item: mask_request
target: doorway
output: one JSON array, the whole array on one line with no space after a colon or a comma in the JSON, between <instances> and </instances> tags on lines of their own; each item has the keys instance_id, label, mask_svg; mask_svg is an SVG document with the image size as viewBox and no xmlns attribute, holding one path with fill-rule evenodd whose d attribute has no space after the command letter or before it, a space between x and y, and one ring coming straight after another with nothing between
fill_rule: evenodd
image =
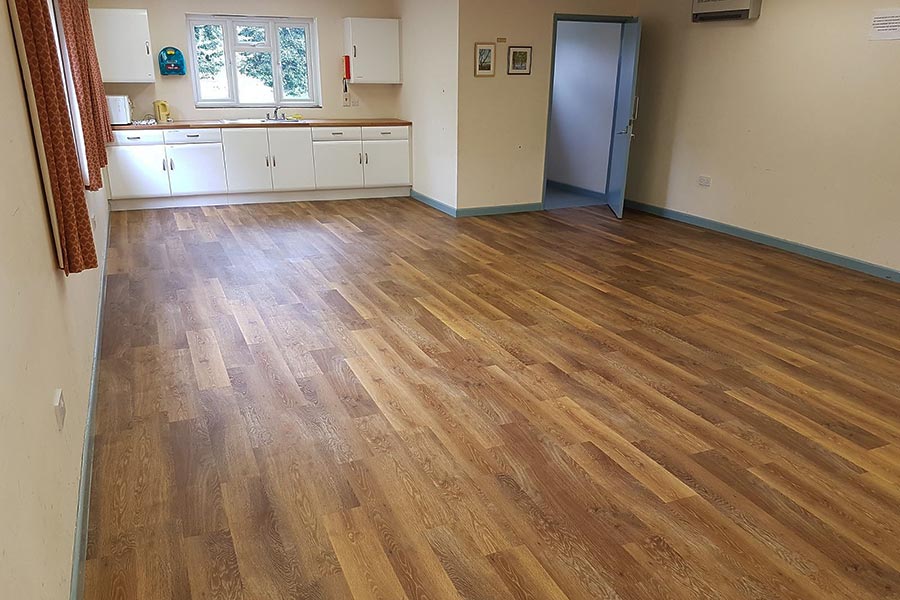
<instances>
[{"instance_id":1,"label":"doorway","mask_svg":"<svg viewBox=\"0 0 900 600\"><path fill-rule=\"evenodd\" d=\"M545 177L544 210L582 206L608 205L618 217L622 217L624 205L624 191L628 159L638 104L635 94L637 64L640 36L640 24L637 18L555 15L554 22L553 65L551 81Z\"/></svg>"}]
</instances>

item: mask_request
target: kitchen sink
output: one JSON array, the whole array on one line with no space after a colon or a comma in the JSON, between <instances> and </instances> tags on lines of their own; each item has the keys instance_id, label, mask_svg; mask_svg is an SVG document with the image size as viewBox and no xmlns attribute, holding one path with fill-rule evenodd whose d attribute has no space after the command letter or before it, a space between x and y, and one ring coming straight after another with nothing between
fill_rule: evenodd
<instances>
[{"instance_id":1,"label":"kitchen sink","mask_svg":"<svg viewBox=\"0 0 900 600\"><path fill-rule=\"evenodd\" d=\"M259 118L257 119L222 119L218 121L222 124L254 124L258 123L277 124L281 123L286 124L296 123L302 120L292 119L273 119Z\"/></svg>"}]
</instances>

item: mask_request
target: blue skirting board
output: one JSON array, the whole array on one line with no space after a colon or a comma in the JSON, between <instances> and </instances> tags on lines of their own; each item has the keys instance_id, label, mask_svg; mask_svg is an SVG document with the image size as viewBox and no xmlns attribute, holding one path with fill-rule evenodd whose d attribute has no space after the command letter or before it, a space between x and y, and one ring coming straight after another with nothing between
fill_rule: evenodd
<instances>
[{"instance_id":1,"label":"blue skirting board","mask_svg":"<svg viewBox=\"0 0 900 600\"><path fill-rule=\"evenodd\" d=\"M864 273L892 281L900 281L900 271L790 241L704 218L673 210L628 200L626 204L626 208L651 214L737 237L835 265Z\"/></svg>"},{"instance_id":2,"label":"blue skirting board","mask_svg":"<svg viewBox=\"0 0 900 600\"><path fill-rule=\"evenodd\" d=\"M456 218L497 215L515 213L540 211L544 208L541 203L536 203L512 205L482 207L470 208L458 208L450 206L413 190L410 195L414 199L453 217Z\"/></svg>"},{"instance_id":3,"label":"blue skirting board","mask_svg":"<svg viewBox=\"0 0 900 600\"><path fill-rule=\"evenodd\" d=\"M80 483L78 493L78 500L73 555L72 573L70 583L70 600L81 600L84 596L84 580L86 561L90 495L91 489L94 446L94 418L98 392L104 308L106 295L108 252L108 243L112 219L108 219L107 248L101 276L95 345L84 438Z\"/></svg>"}]
</instances>

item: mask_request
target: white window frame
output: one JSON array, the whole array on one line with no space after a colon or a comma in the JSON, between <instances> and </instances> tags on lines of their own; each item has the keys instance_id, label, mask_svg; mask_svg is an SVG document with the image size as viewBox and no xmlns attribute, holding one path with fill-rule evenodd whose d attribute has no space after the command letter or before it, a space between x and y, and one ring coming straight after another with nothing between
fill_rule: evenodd
<instances>
[{"instance_id":1,"label":"white window frame","mask_svg":"<svg viewBox=\"0 0 900 600\"><path fill-rule=\"evenodd\" d=\"M321 108L321 85L318 47L317 22L315 18L299 18L188 14L187 19L191 76L194 90L195 106L199 108L259 108L272 107L273 103L241 103L238 96L236 56L237 52L270 52L273 58L274 104L285 107ZM228 83L228 98L211 100L201 99L199 70L195 46L194 27L199 25L220 25L223 29L223 40L225 48L225 66ZM280 45L276 29L284 26L305 28L307 33L308 69L310 100L284 98ZM263 44L238 44L236 30L239 25L265 27L267 31L267 41Z\"/></svg>"}]
</instances>

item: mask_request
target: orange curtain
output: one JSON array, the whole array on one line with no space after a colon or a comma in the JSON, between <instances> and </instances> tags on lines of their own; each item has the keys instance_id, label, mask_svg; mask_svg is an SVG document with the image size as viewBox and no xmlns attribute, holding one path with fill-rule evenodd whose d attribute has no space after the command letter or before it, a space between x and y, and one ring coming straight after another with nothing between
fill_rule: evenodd
<instances>
[{"instance_id":1,"label":"orange curtain","mask_svg":"<svg viewBox=\"0 0 900 600\"><path fill-rule=\"evenodd\" d=\"M87 186L89 190L99 190L102 186L101 168L107 165L106 143L114 141L92 30L88 6L86 0L57 0L72 77L72 82L80 111L89 179Z\"/></svg>"},{"instance_id":2,"label":"orange curtain","mask_svg":"<svg viewBox=\"0 0 900 600\"><path fill-rule=\"evenodd\" d=\"M66 97L66 90L58 57L58 45L48 4L42 0L16 0L15 4L33 92L38 108L37 113L41 134L40 143L46 156L47 172L57 220L64 270L67 275L98 267L98 263L85 195L85 185L77 154Z\"/></svg>"}]
</instances>

